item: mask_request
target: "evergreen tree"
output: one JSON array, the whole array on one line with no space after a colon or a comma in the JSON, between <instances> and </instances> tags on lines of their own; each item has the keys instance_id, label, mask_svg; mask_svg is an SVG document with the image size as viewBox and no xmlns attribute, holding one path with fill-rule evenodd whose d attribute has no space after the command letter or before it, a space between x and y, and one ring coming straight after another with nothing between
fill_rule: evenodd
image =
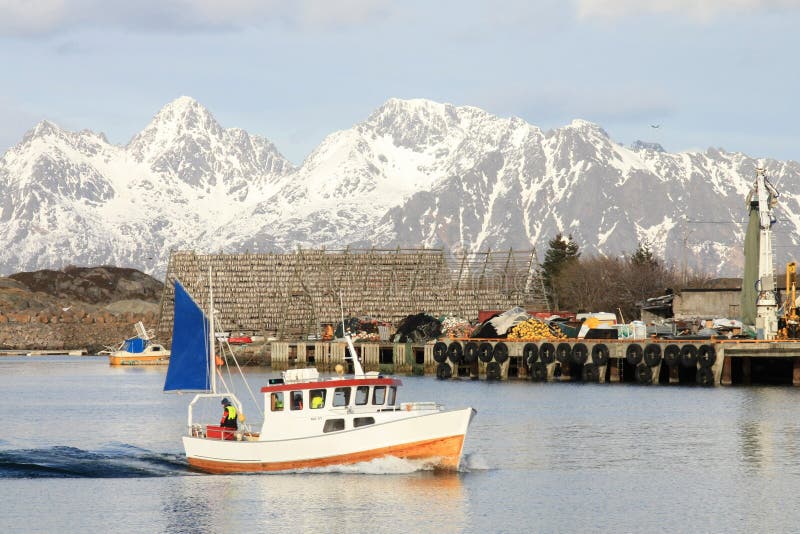
<instances>
[{"instance_id":1,"label":"evergreen tree","mask_svg":"<svg viewBox=\"0 0 800 534\"><path fill-rule=\"evenodd\" d=\"M578 246L575 242L571 233L566 240L560 232L555 237L548 242L548 246L542 266L542 277L553 309L558 309L558 299L557 290L555 282L558 275L566 265L580 257Z\"/></svg>"},{"instance_id":2,"label":"evergreen tree","mask_svg":"<svg viewBox=\"0 0 800 534\"><path fill-rule=\"evenodd\" d=\"M647 239L643 241L639 242L638 246L630 258L631 263L636 266L643 266L656 267L660 265L659 260L653 255L651 245Z\"/></svg>"}]
</instances>

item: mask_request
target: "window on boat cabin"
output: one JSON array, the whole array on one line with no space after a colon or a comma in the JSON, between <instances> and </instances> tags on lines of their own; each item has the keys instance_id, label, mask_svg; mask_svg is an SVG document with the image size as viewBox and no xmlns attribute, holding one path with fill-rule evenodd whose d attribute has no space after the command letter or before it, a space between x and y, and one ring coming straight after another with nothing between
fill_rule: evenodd
<instances>
[{"instance_id":1,"label":"window on boat cabin","mask_svg":"<svg viewBox=\"0 0 800 534\"><path fill-rule=\"evenodd\" d=\"M291 410L303 410L303 395L302 391L291 391Z\"/></svg>"},{"instance_id":2,"label":"window on boat cabin","mask_svg":"<svg viewBox=\"0 0 800 534\"><path fill-rule=\"evenodd\" d=\"M366 405L368 401L369 397L369 386L358 386L356 390L355 405Z\"/></svg>"},{"instance_id":3,"label":"window on boat cabin","mask_svg":"<svg viewBox=\"0 0 800 534\"><path fill-rule=\"evenodd\" d=\"M323 432L326 433L344 430L345 426L345 422L344 419L329 419L324 422Z\"/></svg>"},{"instance_id":4,"label":"window on boat cabin","mask_svg":"<svg viewBox=\"0 0 800 534\"><path fill-rule=\"evenodd\" d=\"M383 405L386 400L386 386L375 386L374 389L373 394L372 405Z\"/></svg>"},{"instance_id":5,"label":"window on boat cabin","mask_svg":"<svg viewBox=\"0 0 800 534\"><path fill-rule=\"evenodd\" d=\"M162 350L160 346L156 345L154 345L150 347L152 352L160 351Z\"/></svg>"},{"instance_id":6,"label":"window on boat cabin","mask_svg":"<svg viewBox=\"0 0 800 534\"><path fill-rule=\"evenodd\" d=\"M358 417L353 419L353 425L355 429L362 426L370 425L375 423L375 419L372 417Z\"/></svg>"},{"instance_id":7,"label":"window on boat cabin","mask_svg":"<svg viewBox=\"0 0 800 534\"><path fill-rule=\"evenodd\" d=\"M324 407L325 403L326 389L312 389L309 394L310 402L310 409L320 409Z\"/></svg>"},{"instance_id":8,"label":"window on boat cabin","mask_svg":"<svg viewBox=\"0 0 800 534\"><path fill-rule=\"evenodd\" d=\"M284 396L283 392L272 392L270 398L271 411L283 411L284 407Z\"/></svg>"},{"instance_id":9,"label":"window on boat cabin","mask_svg":"<svg viewBox=\"0 0 800 534\"><path fill-rule=\"evenodd\" d=\"M387 404L390 406L394 406L396 402L396 387L392 385L389 389Z\"/></svg>"},{"instance_id":10,"label":"window on boat cabin","mask_svg":"<svg viewBox=\"0 0 800 534\"><path fill-rule=\"evenodd\" d=\"M351 390L353 388L347 387L339 387L334 390L333 407L339 407L348 406L350 402Z\"/></svg>"}]
</instances>

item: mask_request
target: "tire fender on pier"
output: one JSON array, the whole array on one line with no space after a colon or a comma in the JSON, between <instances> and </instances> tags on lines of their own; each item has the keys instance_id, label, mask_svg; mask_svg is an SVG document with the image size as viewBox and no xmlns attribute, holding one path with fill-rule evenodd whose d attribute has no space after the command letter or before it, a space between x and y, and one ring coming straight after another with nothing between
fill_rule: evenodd
<instances>
[{"instance_id":1,"label":"tire fender on pier","mask_svg":"<svg viewBox=\"0 0 800 534\"><path fill-rule=\"evenodd\" d=\"M579 365L583 365L587 362L589 353L587 346L583 343L576 343L572 348L572 363Z\"/></svg>"},{"instance_id":2,"label":"tire fender on pier","mask_svg":"<svg viewBox=\"0 0 800 534\"><path fill-rule=\"evenodd\" d=\"M444 363L447 359L447 350L448 348L445 342L435 342L433 349L433 356L434 360L438 363Z\"/></svg>"},{"instance_id":3,"label":"tire fender on pier","mask_svg":"<svg viewBox=\"0 0 800 534\"><path fill-rule=\"evenodd\" d=\"M493 348L491 344L487 342L482 342L478 347L478 357L481 362L487 363L491 362L493 354Z\"/></svg>"},{"instance_id":4,"label":"tire fender on pier","mask_svg":"<svg viewBox=\"0 0 800 534\"><path fill-rule=\"evenodd\" d=\"M501 368L499 362L488 362L486 368L486 380L499 380L501 377Z\"/></svg>"},{"instance_id":5,"label":"tire fender on pier","mask_svg":"<svg viewBox=\"0 0 800 534\"><path fill-rule=\"evenodd\" d=\"M716 361L716 354L715 347L710 344L705 344L700 346L697 352L697 356L698 362L701 367L712 367Z\"/></svg>"},{"instance_id":6,"label":"tire fender on pier","mask_svg":"<svg viewBox=\"0 0 800 534\"><path fill-rule=\"evenodd\" d=\"M697 358L698 352L696 346L692 344L687 344L682 346L680 350L680 357L681 365L685 367L695 367L697 363Z\"/></svg>"},{"instance_id":7,"label":"tire fender on pier","mask_svg":"<svg viewBox=\"0 0 800 534\"><path fill-rule=\"evenodd\" d=\"M493 350L493 356L495 361L500 364L504 363L508 358L508 348L506 344L502 342L495 343Z\"/></svg>"},{"instance_id":8,"label":"tire fender on pier","mask_svg":"<svg viewBox=\"0 0 800 534\"><path fill-rule=\"evenodd\" d=\"M464 348L463 356L463 360L464 364L468 365L472 365L478 361L478 344L474 342L467 342Z\"/></svg>"},{"instance_id":9,"label":"tire fender on pier","mask_svg":"<svg viewBox=\"0 0 800 534\"><path fill-rule=\"evenodd\" d=\"M551 343L547 342L541 344L539 348L539 356L541 361L546 364L552 364L555 360L555 346Z\"/></svg>"},{"instance_id":10,"label":"tire fender on pier","mask_svg":"<svg viewBox=\"0 0 800 534\"><path fill-rule=\"evenodd\" d=\"M642 362L643 358L643 352L642 347L638 344L629 344L626 350L626 360L631 366L636 366Z\"/></svg>"},{"instance_id":11,"label":"tire fender on pier","mask_svg":"<svg viewBox=\"0 0 800 534\"><path fill-rule=\"evenodd\" d=\"M696 383L702 386L709 386L713 385L714 380L714 376L712 371L710 367L705 366L701 366L697 368L696 379Z\"/></svg>"},{"instance_id":12,"label":"tire fender on pier","mask_svg":"<svg viewBox=\"0 0 800 534\"><path fill-rule=\"evenodd\" d=\"M436 369L436 375L437 379L443 380L448 379L452 377L452 369L450 365L446 363L439 363Z\"/></svg>"},{"instance_id":13,"label":"tire fender on pier","mask_svg":"<svg viewBox=\"0 0 800 534\"><path fill-rule=\"evenodd\" d=\"M643 357L644 363L650 367L654 367L658 366L661 362L661 346L655 343L650 343L644 347L643 352Z\"/></svg>"},{"instance_id":14,"label":"tire fender on pier","mask_svg":"<svg viewBox=\"0 0 800 534\"><path fill-rule=\"evenodd\" d=\"M546 380L547 376L547 366L542 362L537 361L531 366L531 370L530 375L532 380L537 381L542 381Z\"/></svg>"},{"instance_id":15,"label":"tire fender on pier","mask_svg":"<svg viewBox=\"0 0 800 534\"><path fill-rule=\"evenodd\" d=\"M583 382L590 382L594 383L599 381L599 369L597 365L593 363L583 365L582 371L582 378Z\"/></svg>"},{"instance_id":16,"label":"tire fender on pier","mask_svg":"<svg viewBox=\"0 0 800 534\"><path fill-rule=\"evenodd\" d=\"M460 364L463 360L463 350L461 344L458 342L451 342L447 350L447 356L450 361L454 364Z\"/></svg>"},{"instance_id":17,"label":"tire fender on pier","mask_svg":"<svg viewBox=\"0 0 800 534\"><path fill-rule=\"evenodd\" d=\"M523 350L523 357L529 369L533 369L534 365L538 360L539 353L538 346L533 343L525 343Z\"/></svg>"},{"instance_id":18,"label":"tire fender on pier","mask_svg":"<svg viewBox=\"0 0 800 534\"><path fill-rule=\"evenodd\" d=\"M572 356L572 348L569 343L559 343L556 348L556 359L559 363L566 364L570 363Z\"/></svg>"},{"instance_id":19,"label":"tire fender on pier","mask_svg":"<svg viewBox=\"0 0 800 534\"><path fill-rule=\"evenodd\" d=\"M607 364L609 360L609 355L610 355L608 347L605 344L599 343L593 346L591 351L592 361L595 365L599 366L603 366Z\"/></svg>"},{"instance_id":20,"label":"tire fender on pier","mask_svg":"<svg viewBox=\"0 0 800 534\"><path fill-rule=\"evenodd\" d=\"M680 362L680 347L674 344L670 344L665 347L663 357L664 361L668 366L672 367L676 365Z\"/></svg>"},{"instance_id":21,"label":"tire fender on pier","mask_svg":"<svg viewBox=\"0 0 800 534\"><path fill-rule=\"evenodd\" d=\"M635 373L636 379L638 383L643 384L651 384L653 380L653 373L652 369L648 366L642 363L636 366Z\"/></svg>"}]
</instances>

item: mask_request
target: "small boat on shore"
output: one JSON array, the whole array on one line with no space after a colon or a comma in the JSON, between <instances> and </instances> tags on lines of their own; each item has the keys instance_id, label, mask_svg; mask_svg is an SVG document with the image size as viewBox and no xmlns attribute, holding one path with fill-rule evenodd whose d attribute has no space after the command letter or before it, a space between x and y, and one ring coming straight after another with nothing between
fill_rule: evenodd
<instances>
[{"instance_id":1,"label":"small boat on shore","mask_svg":"<svg viewBox=\"0 0 800 534\"><path fill-rule=\"evenodd\" d=\"M135 326L138 336L124 340L117 349L109 352L109 364L114 366L127 365L168 365L170 357L170 351L166 349L160 344L153 343L146 331L142 322L138 322Z\"/></svg>"},{"instance_id":2,"label":"small boat on shore","mask_svg":"<svg viewBox=\"0 0 800 534\"><path fill-rule=\"evenodd\" d=\"M322 378L316 369L294 369L286 371L261 388L263 407L263 424L250 426L241 414L242 404L232 391L217 392L217 378L225 385L214 359L213 315L209 320L180 284L175 281L175 317L171 360L164 386L165 391L199 391L189 405L186 435L182 439L188 462L193 468L212 473L283 471L365 462L381 458L392 457L416 461L433 468L453 470L458 469L469 424L477 411L471 408L448 410L433 402L398 402L398 389L403 385L399 379L363 371L350 339L345 337L354 374L346 377L342 365L337 366L338 377ZM239 419L236 427L197 423L193 419L193 411L198 402L223 399L233 407ZM261 405L248 387L256 407Z\"/></svg>"}]
</instances>

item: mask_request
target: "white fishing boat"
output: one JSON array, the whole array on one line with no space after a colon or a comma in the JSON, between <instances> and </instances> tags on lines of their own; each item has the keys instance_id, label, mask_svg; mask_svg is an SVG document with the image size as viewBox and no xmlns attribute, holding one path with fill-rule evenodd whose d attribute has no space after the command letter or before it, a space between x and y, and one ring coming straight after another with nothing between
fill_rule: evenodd
<instances>
[{"instance_id":1,"label":"white fishing boat","mask_svg":"<svg viewBox=\"0 0 800 534\"><path fill-rule=\"evenodd\" d=\"M448 411L434 402L398 402L398 390L403 385L399 379L363 371L349 336L345 338L353 370L353 376L344 376L340 365L338 377L322 378L314 368L287 370L261 389L261 403L253 396L255 406L263 405L263 423L253 425L242 418L242 404L232 390L217 391L217 383L226 384L214 358L213 312L210 321L177 280L175 286L175 316L171 358L164 389L168 391L198 391L188 408L187 433L182 439L189 464L197 469L213 473L279 471L358 463L386 457L417 460L436 468L456 470L459 465L469 424L476 412L470 407ZM193 419L194 408L200 401L228 398L240 417L236 429L198 422Z\"/></svg>"},{"instance_id":2,"label":"white fishing boat","mask_svg":"<svg viewBox=\"0 0 800 534\"><path fill-rule=\"evenodd\" d=\"M126 365L164 365L168 364L170 357L170 351L161 345L153 342L146 330L142 322L138 322L135 326L138 336L126 339L114 350L107 351L109 358L109 364L113 366Z\"/></svg>"}]
</instances>

